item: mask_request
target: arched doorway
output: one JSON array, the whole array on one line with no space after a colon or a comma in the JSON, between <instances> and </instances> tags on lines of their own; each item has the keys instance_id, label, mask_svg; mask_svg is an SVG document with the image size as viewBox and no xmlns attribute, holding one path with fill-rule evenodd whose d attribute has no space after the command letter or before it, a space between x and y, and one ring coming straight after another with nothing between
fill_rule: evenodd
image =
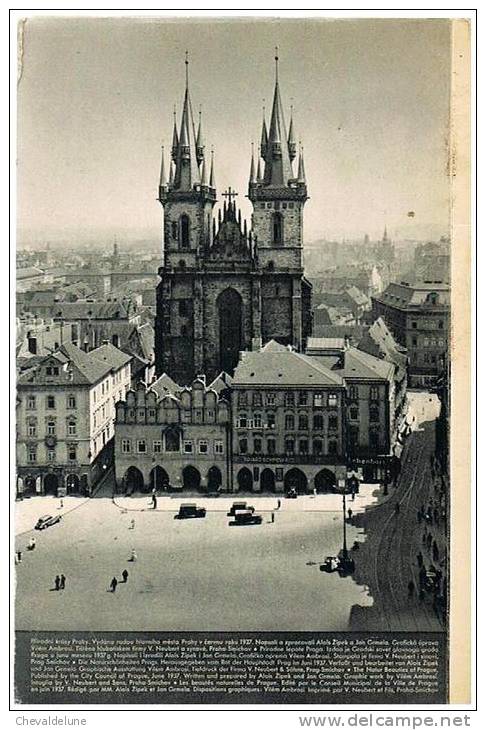
<instances>
[{"instance_id":1,"label":"arched doorway","mask_svg":"<svg viewBox=\"0 0 486 730\"><path fill-rule=\"evenodd\" d=\"M27 494L34 494L36 490L36 481L34 477L30 475L24 478L24 495Z\"/></svg>"},{"instance_id":2,"label":"arched doorway","mask_svg":"<svg viewBox=\"0 0 486 730\"><path fill-rule=\"evenodd\" d=\"M292 488L296 490L298 494L303 494L307 493L308 489L308 483L306 475L298 468L292 468L285 474L284 481L284 487L286 492Z\"/></svg>"},{"instance_id":3,"label":"arched doorway","mask_svg":"<svg viewBox=\"0 0 486 730\"><path fill-rule=\"evenodd\" d=\"M77 474L69 474L66 479L66 484L67 494L79 494L80 488L80 480Z\"/></svg>"},{"instance_id":4,"label":"arched doorway","mask_svg":"<svg viewBox=\"0 0 486 730\"><path fill-rule=\"evenodd\" d=\"M239 470L237 477L238 489L240 491L252 491L253 487L253 477L251 471L245 467Z\"/></svg>"},{"instance_id":5,"label":"arched doorway","mask_svg":"<svg viewBox=\"0 0 486 730\"><path fill-rule=\"evenodd\" d=\"M260 479L260 483L261 491L266 492L275 492L275 475L273 471L269 468L265 468L261 473Z\"/></svg>"},{"instance_id":6,"label":"arched doorway","mask_svg":"<svg viewBox=\"0 0 486 730\"><path fill-rule=\"evenodd\" d=\"M189 465L184 468L182 472L183 484L183 488L192 491L199 490L201 483L201 476L199 471L194 467Z\"/></svg>"},{"instance_id":7,"label":"arched doorway","mask_svg":"<svg viewBox=\"0 0 486 730\"><path fill-rule=\"evenodd\" d=\"M238 363L239 357L239 353L242 348L242 300L240 295L234 288L228 288L221 293L217 299L217 305L219 317L220 368L223 372L232 373Z\"/></svg>"},{"instance_id":8,"label":"arched doorway","mask_svg":"<svg viewBox=\"0 0 486 730\"><path fill-rule=\"evenodd\" d=\"M152 491L154 487L158 491L166 490L169 485L169 478L166 470L159 465L157 465L150 471L149 480L149 486Z\"/></svg>"},{"instance_id":9,"label":"arched doorway","mask_svg":"<svg viewBox=\"0 0 486 730\"><path fill-rule=\"evenodd\" d=\"M131 466L126 470L124 477L125 486L125 490L127 494L131 494L134 492L139 492L144 490L144 481L143 476L141 472L137 467Z\"/></svg>"},{"instance_id":10,"label":"arched doorway","mask_svg":"<svg viewBox=\"0 0 486 730\"><path fill-rule=\"evenodd\" d=\"M47 495L52 495L57 496L58 486L59 483L57 475L53 474L47 474L44 478L44 493Z\"/></svg>"},{"instance_id":11,"label":"arched doorway","mask_svg":"<svg viewBox=\"0 0 486 730\"><path fill-rule=\"evenodd\" d=\"M314 477L314 484L315 488L318 493L323 493L334 492L336 488L336 478L333 472L328 469L323 469Z\"/></svg>"},{"instance_id":12,"label":"arched doorway","mask_svg":"<svg viewBox=\"0 0 486 730\"><path fill-rule=\"evenodd\" d=\"M209 469L207 477L208 489L210 491L217 491L221 487L222 483L222 475L220 470L217 466L213 466Z\"/></svg>"}]
</instances>

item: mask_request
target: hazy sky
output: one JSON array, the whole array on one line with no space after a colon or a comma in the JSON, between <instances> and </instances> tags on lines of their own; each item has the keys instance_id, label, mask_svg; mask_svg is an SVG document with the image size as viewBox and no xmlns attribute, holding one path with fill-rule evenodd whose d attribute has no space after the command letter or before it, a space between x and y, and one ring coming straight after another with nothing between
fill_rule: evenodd
<instances>
[{"instance_id":1,"label":"hazy sky","mask_svg":"<svg viewBox=\"0 0 486 730\"><path fill-rule=\"evenodd\" d=\"M251 141L259 141L263 97L269 114L274 86L274 46L279 44L281 93L286 110L293 99L295 128L304 145L309 196L305 219L306 238L381 235L385 220L392 235L408 237L448 232L448 181L446 175L449 99L450 27L447 20L333 20L177 21L168 19L37 18L26 21L23 64L18 96L19 129L18 148L19 226L61 233L63 229L107 228L114 233L130 228L160 231L161 209L156 199L162 142L170 148L173 106L176 102L179 120L184 88L184 51L189 50L191 95L195 111L202 104L206 146L214 145L218 194L228 185L237 188L244 215L251 207L246 199ZM416 218L406 218L412 209Z\"/></svg>"}]
</instances>

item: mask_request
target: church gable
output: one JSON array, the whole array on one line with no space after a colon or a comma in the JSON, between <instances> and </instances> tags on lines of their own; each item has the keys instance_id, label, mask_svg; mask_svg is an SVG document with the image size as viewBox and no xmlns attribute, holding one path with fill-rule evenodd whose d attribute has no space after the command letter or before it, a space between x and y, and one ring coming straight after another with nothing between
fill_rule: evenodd
<instances>
[{"instance_id":1,"label":"church gable","mask_svg":"<svg viewBox=\"0 0 486 730\"><path fill-rule=\"evenodd\" d=\"M218 220L218 229L214 231L213 244L209 250L208 259L212 261L225 262L253 262L255 258L251 232L248 234L246 219L242 225L241 211L236 209L236 204L230 199L229 203L224 205L222 219L220 214Z\"/></svg>"}]
</instances>

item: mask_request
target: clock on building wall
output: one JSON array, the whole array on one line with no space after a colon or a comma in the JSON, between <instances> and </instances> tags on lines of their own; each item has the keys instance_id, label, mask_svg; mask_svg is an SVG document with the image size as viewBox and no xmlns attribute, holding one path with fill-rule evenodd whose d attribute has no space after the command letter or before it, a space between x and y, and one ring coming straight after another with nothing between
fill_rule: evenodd
<instances>
[{"instance_id":1,"label":"clock on building wall","mask_svg":"<svg viewBox=\"0 0 486 730\"><path fill-rule=\"evenodd\" d=\"M56 446L57 440L56 436L50 435L49 435L45 437L45 442L46 446L50 448L54 448Z\"/></svg>"}]
</instances>

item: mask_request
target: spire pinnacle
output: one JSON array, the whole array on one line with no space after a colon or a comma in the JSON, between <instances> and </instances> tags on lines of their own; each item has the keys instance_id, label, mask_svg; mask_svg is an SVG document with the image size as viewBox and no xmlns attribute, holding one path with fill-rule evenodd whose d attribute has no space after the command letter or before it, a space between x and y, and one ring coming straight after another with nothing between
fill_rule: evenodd
<instances>
[{"instance_id":1,"label":"spire pinnacle","mask_svg":"<svg viewBox=\"0 0 486 730\"><path fill-rule=\"evenodd\" d=\"M254 145L252 141L251 146L251 155L250 176L250 183L256 182L255 181L255 174L254 153Z\"/></svg>"},{"instance_id":2,"label":"spire pinnacle","mask_svg":"<svg viewBox=\"0 0 486 730\"><path fill-rule=\"evenodd\" d=\"M209 186L214 189L216 186L215 182L214 161L214 150L212 147L211 152L211 160L210 173Z\"/></svg>"},{"instance_id":3,"label":"spire pinnacle","mask_svg":"<svg viewBox=\"0 0 486 730\"><path fill-rule=\"evenodd\" d=\"M185 73L186 85L186 89L188 89L189 85L189 73L188 69L189 65L188 55L188 51L186 49L185 54Z\"/></svg>"},{"instance_id":4,"label":"spire pinnacle","mask_svg":"<svg viewBox=\"0 0 486 730\"><path fill-rule=\"evenodd\" d=\"M296 156L296 143L294 131L293 118L293 104L291 104L290 111L290 121L288 137L288 148L290 160L293 161Z\"/></svg>"},{"instance_id":5,"label":"spire pinnacle","mask_svg":"<svg viewBox=\"0 0 486 730\"><path fill-rule=\"evenodd\" d=\"M196 155L198 164L200 165L203 159L204 155L204 144L202 126L202 116L201 105L199 108L199 119L197 136L196 143Z\"/></svg>"},{"instance_id":6,"label":"spire pinnacle","mask_svg":"<svg viewBox=\"0 0 486 730\"><path fill-rule=\"evenodd\" d=\"M260 182L261 182L262 178L261 165L261 161L262 160L258 159L257 172L257 181Z\"/></svg>"},{"instance_id":7,"label":"spire pinnacle","mask_svg":"<svg viewBox=\"0 0 486 730\"><path fill-rule=\"evenodd\" d=\"M159 185L161 188L166 187L167 183L165 171L164 156L165 158L164 151L164 146L162 146L161 149L162 150L161 157L161 163L160 178Z\"/></svg>"},{"instance_id":8,"label":"spire pinnacle","mask_svg":"<svg viewBox=\"0 0 486 730\"><path fill-rule=\"evenodd\" d=\"M275 80L277 85L278 83L278 75L279 67L278 69L279 57L279 49L278 45L276 46L275 47Z\"/></svg>"},{"instance_id":9,"label":"spire pinnacle","mask_svg":"<svg viewBox=\"0 0 486 730\"><path fill-rule=\"evenodd\" d=\"M267 151L268 139L268 135L265 118L265 104L263 104L263 110L262 128L260 146L260 154L262 158L265 158ZM265 100L262 101L265 102Z\"/></svg>"},{"instance_id":10,"label":"spire pinnacle","mask_svg":"<svg viewBox=\"0 0 486 730\"><path fill-rule=\"evenodd\" d=\"M203 156L202 160L201 177L201 186L208 186L207 174L205 157Z\"/></svg>"},{"instance_id":11,"label":"spire pinnacle","mask_svg":"<svg viewBox=\"0 0 486 730\"><path fill-rule=\"evenodd\" d=\"M176 108L174 104L173 117L174 115L173 129L172 148L171 153L174 160L177 158L178 147L179 141L177 129L176 116Z\"/></svg>"},{"instance_id":12,"label":"spire pinnacle","mask_svg":"<svg viewBox=\"0 0 486 730\"><path fill-rule=\"evenodd\" d=\"M298 171L297 182L300 183L305 184L306 180L305 174L304 157L304 152L303 147L304 146L300 145L299 162L298 167Z\"/></svg>"}]
</instances>

